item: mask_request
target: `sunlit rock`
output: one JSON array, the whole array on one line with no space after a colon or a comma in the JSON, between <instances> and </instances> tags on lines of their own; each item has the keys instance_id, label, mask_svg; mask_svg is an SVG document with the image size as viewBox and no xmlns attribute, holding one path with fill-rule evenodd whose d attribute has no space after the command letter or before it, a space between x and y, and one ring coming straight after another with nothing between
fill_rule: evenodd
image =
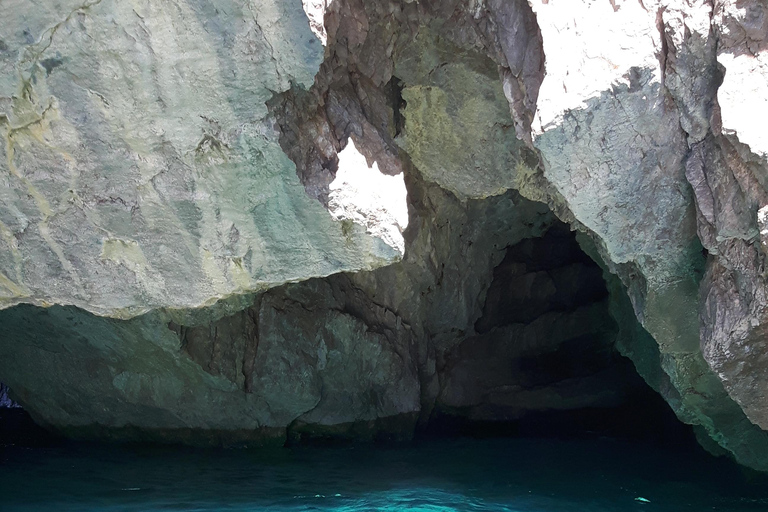
<instances>
[{"instance_id":1,"label":"sunlit rock","mask_svg":"<svg viewBox=\"0 0 768 512\"><path fill-rule=\"evenodd\" d=\"M547 201L559 215L587 233L596 245L596 253L621 280L631 299L635 315L656 342L657 347L633 341L622 346L648 381L661 367L663 384L660 391L683 421L696 425L744 464L764 468L759 454L768 448L766 433L747 419L756 420L741 389L762 390L762 372L752 365L738 382L720 369L736 359L723 345L734 346L728 326L753 322L738 301L726 298L738 282L756 309L765 302L753 291L762 278L747 269L744 282L723 272L713 261L707 263L700 243L711 253L721 253L709 223L714 220L723 237L731 229L742 240L758 234L753 221L746 216L753 203L742 200L740 188L760 198L764 192L737 161L743 159L727 140L718 140L719 120L713 112L719 79L715 35L720 29L708 2L566 2L533 3L543 37L547 71L539 93L539 120L532 143L540 152L543 164L540 173L519 176L520 190L529 197ZM752 251L739 249L726 265L754 269ZM723 337L719 343L708 343L713 331ZM734 167L735 179L722 168ZM709 275L701 282L706 266Z\"/></svg>"},{"instance_id":2,"label":"sunlit rock","mask_svg":"<svg viewBox=\"0 0 768 512\"><path fill-rule=\"evenodd\" d=\"M366 227L368 233L383 240L390 246L397 249L401 255L404 251L403 231L408 225L407 193L402 173L396 176L388 176L381 173L376 163L369 167L364 156L358 151L351 139L347 146L339 155L339 163L335 179L330 185L329 210L335 219L360 224Z\"/></svg>"},{"instance_id":3,"label":"sunlit rock","mask_svg":"<svg viewBox=\"0 0 768 512\"><path fill-rule=\"evenodd\" d=\"M315 35L322 44L326 46L327 36L324 24L324 15L329 3L334 0L302 0L303 8L306 13L310 23L310 28Z\"/></svg>"},{"instance_id":4,"label":"sunlit rock","mask_svg":"<svg viewBox=\"0 0 768 512\"><path fill-rule=\"evenodd\" d=\"M127 317L159 307L199 307L231 295L345 270L371 269L397 259L397 252L358 229L345 229L304 192L291 161L282 153L265 101L294 84L309 88L323 56L323 47L312 34L299 1L285 1L160 4L112 2L17 3L4 7L0 39L0 129L3 135L0 164L0 308L23 302L42 305L72 304L102 315Z\"/></svg>"},{"instance_id":5,"label":"sunlit rock","mask_svg":"<svg viewBox=\"0 0 768 512\"><path fill-rule=\"evenodd\" d=\"M749 146L751 151L764 158L768 158L768 135L760 125L760 121L768 114L768 26L768 8L760 2L729 2L721 4L718 13L721 17L723 40L717 59L724 69L723 83L718 90L717 97L720 108L723 132L738 136L739 141Z\"/></svg>"}]
</instances>

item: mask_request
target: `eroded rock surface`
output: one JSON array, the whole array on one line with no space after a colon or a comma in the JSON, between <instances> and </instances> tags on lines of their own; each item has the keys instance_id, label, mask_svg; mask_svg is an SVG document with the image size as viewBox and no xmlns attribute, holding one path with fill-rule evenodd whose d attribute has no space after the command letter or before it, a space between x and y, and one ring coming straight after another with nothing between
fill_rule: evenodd
<instances>
[{"instance_id":1,"label":"eroded rock surface","mask_svg":"<svg viewBox=\"0 0 768 512\"><path fill-rule=\"evenodd\" d=\"M278 146L278 134L264 102L292 85L309 88L322 59L323 47L310 31L299 1L227 1L204 5L193 2L163 5L147 2L136 4L100 0L91 2L15 2L4 7L0 41L0 126L3 136L0 169L3 181L0 214L0 308L23 302L41 305L72 304L98 314L124 318L159 307L198 307L227 296L345 270L371 269L398 259L398 252L354 226L345 229L304 193L291 162Z\"/></svg>"},{"instance_id":2,"label":"eroded rock surface","mask_svg":"<svg viewBox=\"0 0 768 512\"><path fill-rule=\"evenodd\" d=\"M766 401L768 385L765 363L768 284L765 273L764 209L768 202L768 165L765 142L753 123L765 108L764 86L766 74L766 6L759 2L726 2L717 6L713 13L714 25L713 32L718 42L716 56L724 80L714 96L711 114L712 135L693 147L687 170L696 195L699 238L710 253L705 279L702 283L700 304L702 353L730 395L741 407L750 421L764 429L768 428Z\"/></svg>"},{"instance_id":3,"label":"eroded rock surface","mask_svg":"<svg viewBox=\"0 0 768 512\"><path fill-rule=\"evenodd\" d=\"M194 442L260 442L274 438L326 435L360 437L381 435L382 430L397 438L413 436L418 419L426 420L439 389L435 357L461 340L483 307L480 298L508 244L541 234L554 219L544 205L533 203L513 194L464 205L435 185L413 190L421 196L412 228L411 252L401 264L366 273L342 275L281 287L211 311L158 311L129 320L106 319L74 308L21 306L0 312L0 322L10 326L0 350L1 370L17 396L41 422L77 436L134 437L136 428L154 440L177 437ZM56 386L69 371L78 375L65 386ZM476 263L469 271L461 264L467 257ZM35 380L26 380L34 365L39 369ZM445 223L432 223L433 215L439 212Z\"/></svg>"},{"instance_id":4,"label":"eroded rock surface","mask_svg":"<svg viewBox=\"0 0 768 512\"><path fill-rule=\"evenodd\" d=\"M705 297L713 291L709 278L701 280L706 267L710 276L714 262L712 245L703 234L701 208L696 215L692 203L703 203L705 211L718 201L705 187L702 151L715 145L717 153L732 154L722 136L716 96L723 75L716 59L723 25L709 2L549 2L533 4L543 37L545 55L551 56L539 96L541 122L535 126L534 146L539 149L543 166L521 182L520 190L528 197L547 201L558 215L591 237L596 255L624 283L637 318L655 340L657 347L650 347L641 336L620 346L651 384L660 374L650 368L659 363L662 371L659 390L683 421L694 425L745 464L764 469L761 455L768 445L765 432L731 400L740 401L707 352L707 331L729 321L721 313L719 321L708 315ZM722 213L735 219L744 208L731 200L740 195L743 185L722 187L723 201L734 205ZM720 309L733 309L734 300L715 300ZM743 230L744 219L730 223L729 229ZM748 287L759 281L752 275L743 284ZM589 42L599 32L601 44ZM559 53L558 41L568 42ZM731 318L745 317L741 313L730 313ZM755 382L743 386L756 390Z\"/></svg>"},{"instance_id":5,"label":"eroded rock surface","mask_svg":"<svg viewBox=\"0 0 768 512\"><path fill-rule=\"evenodd\" d=\"M768 148L759 121L768 104L765 6L758 1L652 0L411 1L311 0L288 2L237 2L210 9L183 3L178 12L148 5L130 7L106 1L47 8L0 36L0 119L5 133L5 198L0 214L2 304L71 304L113 318L151 311L126 322L97 316L72 308L11 307L0 316L10 335L0 343L0 376L40 420L59 427L227 433L232 439L317 436L406 437L444 413L485 421L519 417L530 411L613 406L631 395L619 377L623 353L684 422L694 425L703 444L754 468L768 470L765 254L768 241ZM350 150L359 151L359 165L406 184L409 219L372 201L359 203L340 159ZM558 218L577 232L576 241L546 246ZM544 243L545 254L520 260L522 247ZM22 1L9 12L20 19L29 7ZM560 249L573 258L547 263ZM188 308L230 297L204 310Z\"/></svg>"}]
</instances>

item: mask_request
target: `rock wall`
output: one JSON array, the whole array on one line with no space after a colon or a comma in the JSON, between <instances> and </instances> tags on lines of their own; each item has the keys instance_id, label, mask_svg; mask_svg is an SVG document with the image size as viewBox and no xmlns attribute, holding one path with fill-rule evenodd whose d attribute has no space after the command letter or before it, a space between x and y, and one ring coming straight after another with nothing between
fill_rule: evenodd
<instances>
[{"instance_id":1,"label":"rock wall","mask_svg":"<svg viewBox=\"0 0 768 512\"><path fill-rule=\"evenodd\" d=\"M42 423L86 432L148 431L245 439L337 435L398 437L426 425L436 411L482 418L513 417L544 403L548 409L615 405L622 384L599 374L615 370L613 350L619 350L710 450L727 452L747 466L768 470L766 342L766 139L756 119L768 108L765 74L766 8L760 1L629 0L304 2L314 33L326 38L324 53L297 1L129 6L103 0L92 4L52 5L28 15L31 6L18 1L8 13L15 21L0 30L0 109L6 185L0 213L2 306L33 303L1 311L0 375ZM405 177L409 227L378 207L341 204L340 155L352 148L384 175ZM521 241L551 237L558 219L571 226L580 247L600 268L607 288L595 296L599 276L565 238L544 252L573 254L587 270L555 270L542 254L523 264L513 256ZM521 363L554 354L578 368L576 381L563 382L561 371L547 383L572 395L560 403L526 397L534 386ZM500 370L490 353L518 365ZM559 338L550 325L581 334ZM489 380L478 385L471 377L485 370Z\"/></svg>"},{"instance_id":2,"label":"rock wall","mask_svg":"<svg viewBox=\"0 0 768 512\"><path fill-rule=\"evenodd\" d=\"M292 163L282 151L265 101L294 84L309 87L322 59L323 48L310 31L299 1L230 2L166 4L100 1L16 2L4 7L0 42L0 109L2 197L0 211L0 308L23 302L40 305L71 304L101 315L127 318L160 307L197 308L229 296L341 271L374 268L399 259L398 251L354 226L346 230L303 192Z\"/></svg>"}]
</instances>

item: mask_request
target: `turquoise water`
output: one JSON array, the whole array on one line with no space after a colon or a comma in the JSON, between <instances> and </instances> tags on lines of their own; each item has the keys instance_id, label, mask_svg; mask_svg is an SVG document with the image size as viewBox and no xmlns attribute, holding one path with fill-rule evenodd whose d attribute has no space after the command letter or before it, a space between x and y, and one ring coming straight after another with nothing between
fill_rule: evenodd
<instances>
[{"instance_id":1,"label":"turquoise water","mask_svg":"<svg viewBox=\"0 0 768 512\"><path fill-rule=\"evenodd\" d=\"M747 474L734 465L696 452L678 452L606 439L563 441L518 439L485 441L473 440L434 441L393 448L296 448L271 451L203 450L163 447L138 447L73 444L51 448L28 448L8 447L0 449L0 510L5 511L350 511L388 510L429 511L598 512L609 511L768 511L768 483L763 477Z\"/></svg>"}]
</instances>

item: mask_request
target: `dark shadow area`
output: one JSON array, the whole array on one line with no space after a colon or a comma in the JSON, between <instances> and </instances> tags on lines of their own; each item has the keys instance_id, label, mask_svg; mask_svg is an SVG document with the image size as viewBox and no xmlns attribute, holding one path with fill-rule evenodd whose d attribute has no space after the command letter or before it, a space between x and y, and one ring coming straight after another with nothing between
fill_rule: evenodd
<instances>
[{"instance_id":1,"label":"dark shadow area","mask_svg":"<svg viewBox=\"0 0 768 512\"><path fill-rule=\"evenodd\" d=\"M62 439L36 424L30 415L11 398L9 388L0 382L0 447L17 446L29 447L38 446L50 446L61 441Z\"/></svg>"},{"instance_id":2,"label":"dark shadow area","mask_svg":"<svg viewBox=\"0 0 768 512\"><path fill-rule=\"evenodd\" d=\"M64 442L62 438L37 425L28 413L23 408L0 408L0 446L9 446L42 447L55 445Z\"/></svg>"},{"instance_id":3,"label":"dark shadow area","mask_svg":"<svg viewBox=\"0 0 768 512\"><path fill-rule=\"evenodd\" d=\"M647 443L680 451L705 454L704 449L698 444L692 427L681 422L660 395L649 388L627 397L627 401L613 407L588 407L570 410L555 410L528 412L515 419L505 420L474 420L467 417L461 409L437 408L422 439L466 437L480 439L502 437L572 439L609 438ZM645 382L637 382L639 389Z\"/></svg>"},{"instance_id":4,"label":"dark shadow area","mask_svg":"<svg viewBox=\"0 0 768 512\"><path fill-rule=\"evenodd\" d=\"M482 315L475 325L476 333L448 352L439 367L442 389L422 437L542 437L565 438L607 437L647 442L662 446L700 450L691 427L680 422L667 403L638 374L632 362L617 352L616 344L620 331L610 311L610 298L601 269L580 247L573 232L559 222L539 238L530 238L508 248L502 262L495 268L492 282L487 292Z\"/></svg>"},{"instance_id":5,"label":"dark shadow area","mask_svg":"<svg viewBox=\"0 0 768 512\"><path fill-rule=\"evenodd\" d=\"M574 235L565 224L557 223L540 238L530 238L508 248L504 259L494 270L493 280L487 293L482 316L475 324L476 331L482 335L492 329L518 323L528 324L545 313L572 311L582 306L608 298L608 292L602 277L602 269L581 250Z\"/></svg>"}]
</instances>

